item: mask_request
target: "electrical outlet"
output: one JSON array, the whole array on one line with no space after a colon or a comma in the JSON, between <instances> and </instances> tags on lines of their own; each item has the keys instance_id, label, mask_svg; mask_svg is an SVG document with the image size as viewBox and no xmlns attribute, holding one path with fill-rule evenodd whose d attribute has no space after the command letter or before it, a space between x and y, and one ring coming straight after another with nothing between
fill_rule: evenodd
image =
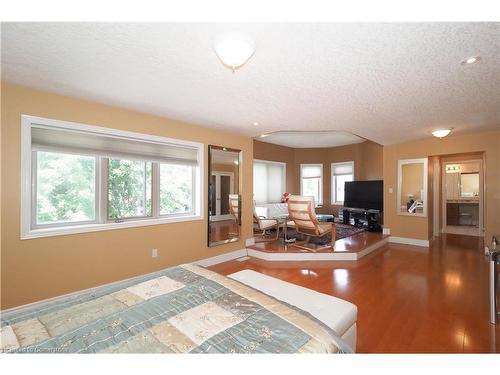
<instances>
[{"instance_id":1,"label":"electrical outlet","mask_svg":"<svg viewBox=\"0 0 500 375\"><path fill-rule=\"evenodd\" d=\"M255 244L255 238L251 237L253 238L246 239L245 244L246 242L246 246L251 246Z\"/></svg>"},{"instance_id":2,"label":"electrical outlet","mask_svg":"<svg viewBox=\"0 0 500 375\"><path fill-rule=\"evenodd\" d=\"M152 258L156 258L158 255L158 249L154 248L153 250L152 248L152 252L151 254Z\"/></svg>"}]
</instances>

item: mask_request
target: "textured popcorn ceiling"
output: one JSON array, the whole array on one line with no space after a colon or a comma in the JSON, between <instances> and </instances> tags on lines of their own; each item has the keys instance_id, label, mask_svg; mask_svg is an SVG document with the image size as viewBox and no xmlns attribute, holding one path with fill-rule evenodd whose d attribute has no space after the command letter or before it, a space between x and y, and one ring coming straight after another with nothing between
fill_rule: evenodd
<instances>
[{"instance_id":1,"label":"textured popcorn ceiling","mask_svg":"<svg viewBox=\"0 0 500 375\"><path fill-rule=\"evenodd\" d=\"M79 97L212 127L231 130L251 136L281 130L345 130L382 144L388 144L428 137L433 129L444 126L455 127L455 133L500 128L500 25L491 23L354 24L224 24L24 23L3 23L2 28L2 80L62 94ZM215 35L232 30L248 32L255 40L256 52L246 65L234 74L220 63L213 50ZM471 55L481 55L480 63L464 66L459 63ZM259 126L251 125L258 120Z\"/></svg>"}]
</instances>

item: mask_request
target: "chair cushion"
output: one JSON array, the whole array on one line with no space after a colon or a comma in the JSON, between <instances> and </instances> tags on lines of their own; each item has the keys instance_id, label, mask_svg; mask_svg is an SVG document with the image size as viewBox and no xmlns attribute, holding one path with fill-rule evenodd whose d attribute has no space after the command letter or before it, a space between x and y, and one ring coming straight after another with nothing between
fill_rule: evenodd
<instances>
[{"instance_id":1,"label":"chair cushion","mask_svg":"<svg viewBox=\"0 0 500 375\"><path fill-rule=\"evenodd\" d=\"M263 219L259 220L259 226L261 230L272 228L270 227L276 226L277 222L276 220L270 219Z\"/></svg>"},{"instance_id":2,"label":"chair cushion","mask_svg":"<svg viewBox=\"0 0 500 375\"><path fill-rule=\"evenodd\" d=\"M320 223L319 226L319 230L320 234L324 234L328 233L332 231L332 224L330 223Z\"/></svg>"}]
</instances>

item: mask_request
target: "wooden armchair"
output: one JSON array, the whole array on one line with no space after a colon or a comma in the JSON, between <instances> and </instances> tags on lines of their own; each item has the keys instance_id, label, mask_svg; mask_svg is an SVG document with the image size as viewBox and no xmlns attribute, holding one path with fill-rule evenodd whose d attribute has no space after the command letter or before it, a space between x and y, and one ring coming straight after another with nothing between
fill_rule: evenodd
<instances>
[{"instance_id":1,"label":"wooden armchair","mask_svg":"<svg viewBox=\"0 0 500 375\"><path fill-rule=\"evenodd\" d=\"M239 224L239 195L237 194L230 194L229 197L229 207L232 220L236 223Z\"/></svg>"},{"instance_id":2,"label":"wooden armchair","mask_svg":"<svg viewBox=\"0 0 500 375\"><path fill-rule=\"evenodd\" d=\"M279 229L280 225L278 220L264 217L257 214L255 208L254 204L253 214L254 232L259 233L254 237L256 242L263 242L274 241L279 238ZM276 232L275 236L269 237L266 232L274 228Z\"/></svg>"},{"instance_id":3,"label":"wooden armchair","mask_svg":"<svg viewBox=\"0 0 500 375\"><path fill-rule=\"evenodd\" d=\"M229 233L229 235L233 237L235 236L239 236L239 220L240 222L239 213L239 195L237 194L230 194L229 197L229 208L231 216L232 222L232 228ZM235 225L236 226L236 230L234 230Z\"/></svg>"},{"instance_id":4,"label":"wooden armchair","mask_svg":"<svg viewBox=\"0 0 500 375\"><path fill-rule=\"evenodd\" d=\"M320 223L316 217L314 199L313 197L297 196L293 195L289 197L288 204L289 220L294 222L296 231L307 236L305 241L297 242L292 245L293 246L313 252L330 248L333 250L336 238L336 229L334 223ZM305 245L310 243L311 237L316 237L320 238L331 233L331 241L328 245L316 247L307 246Z\"/></svg>"}]
</instances>

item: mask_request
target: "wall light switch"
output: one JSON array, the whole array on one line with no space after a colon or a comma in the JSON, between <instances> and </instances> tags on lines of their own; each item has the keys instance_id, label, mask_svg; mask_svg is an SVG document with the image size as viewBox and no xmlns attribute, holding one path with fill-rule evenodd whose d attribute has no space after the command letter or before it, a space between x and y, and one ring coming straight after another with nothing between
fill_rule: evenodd
<instances>
[{"instance_id":1,"label":"wall light switch","mask_svg":"<svg viewBox=\"0 0 500 375\"><path fill-rule=\"evenodd\" d=\"M393 188L392 187L388 189L388 191L391 195L393 192Z\"/></svg>"},{"instance_id":2,"label":"wall light switch","mask_svg":"<svg viewBox=\"0 0 500 375\"><path fill-rule=\"evenodd\" d=\"M156 249L152 249L152 253L151 254L152 258L156 258L158 255L158 249L154 248Z\"/></svg>"}]
</instances>

